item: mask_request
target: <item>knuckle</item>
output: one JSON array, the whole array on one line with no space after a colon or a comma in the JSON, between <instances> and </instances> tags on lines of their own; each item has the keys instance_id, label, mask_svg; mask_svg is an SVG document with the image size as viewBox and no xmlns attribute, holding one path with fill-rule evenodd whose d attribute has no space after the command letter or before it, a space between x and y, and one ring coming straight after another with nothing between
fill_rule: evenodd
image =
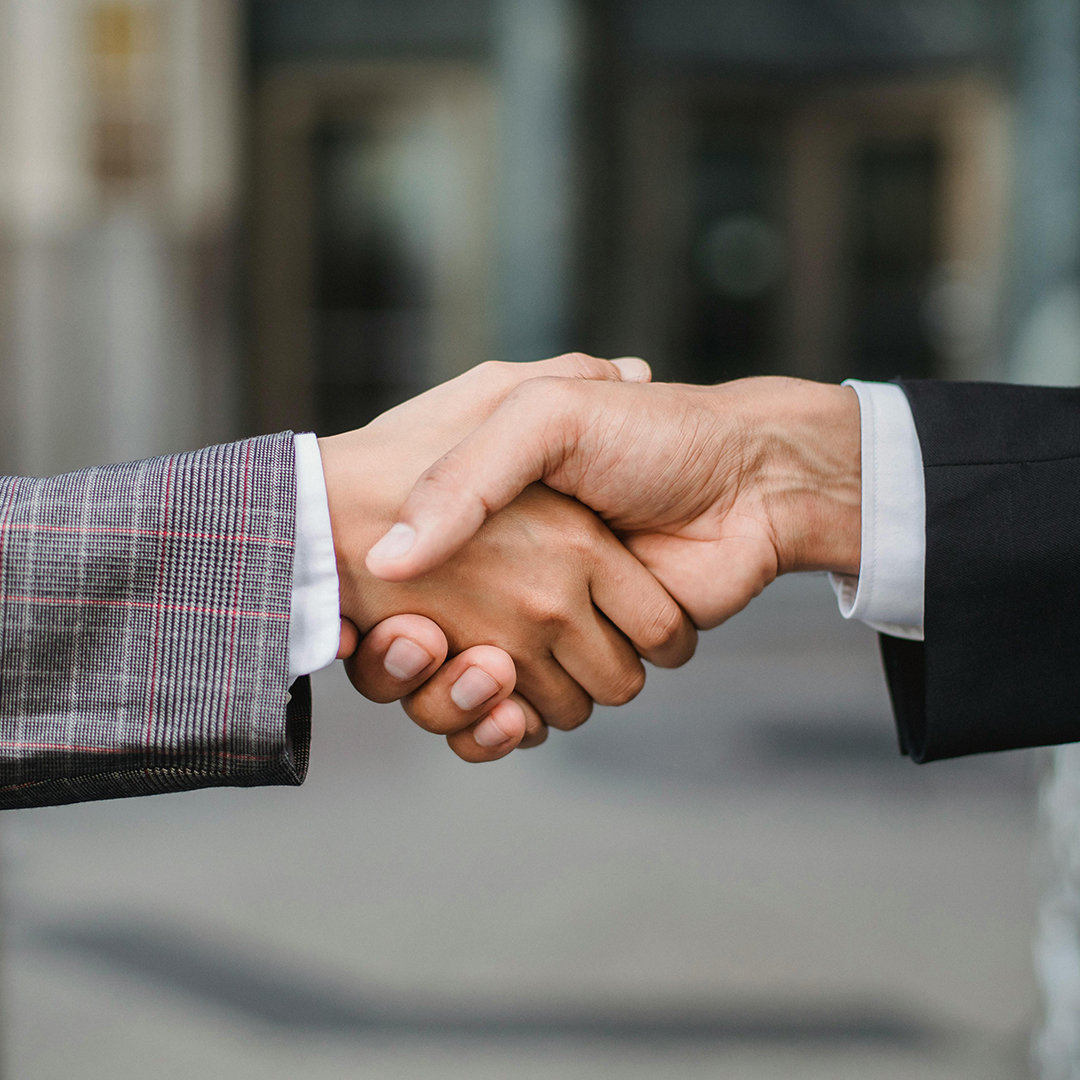
<instances>
[{"instance_id":1,"label":"knuckle","mask_svg":"<svg viewBox=\"0 0 1080 1080\"><path fill-rule=\"evenodd\" d=\"M444 711L432 706L424 694L415 694L403 700L403 706L410 719L422 729L432 734L445 736L456 733L462 726L460 715L453 715L449 708Z\"/></svg>"},{"instance_id":2,"label":"knuckle","mask_svg":"<svg viewBox=\"0 0 1080 1080\"><path fill-rule=\"evenodd\" d=\"M620 672L613 681L609 692L603 701L598 701L599 705L622 706L633 700L644 688L646 680L646 674L643 666L639 663Z\"/></svg>"},{"instance_id":3,"label":"knuckle","mask_svg":"<svg viewBox=\"0 0 1080 1080\"><path fill-rule=\"evenodd\" d=\"M559 535L560 545L571 549L580 555L593 556L601 545L602 530L597 518L573 502L567 501L566 506L567 512L565 521L560 522Z\"/></svg>"},{"instance_id":4,"label":"knuckle","mask_svg":"<svg viewBox=\"0 0 1080 1080\"><path fill-rule=\"evenodd\" d=\"M565 706L557 717L546 719L549 725L563 731L573 730L583 725L592 716L593 702L585 697Z\"/></svg>"},{"instance_id":5,"label":"knuckle","mask_svg":"<svg viewBox=\"0 0 1080 1080\"><path fill-rule=\"evenodd\" d=\"M462 456L459 449L455 447L430 466L416 482L411 495L421 500L433 500L435 505L440 505L447 500L457 505L459 500L464 498L475 501L469 487L469 464Z\"/></svg>"},{"instance_id":6,"label":"knuckle","mask_svg":"<svg viewBox=\"0 0 1080 1080\"><path fill-rule=\"evenodd\" d=\"M536 402L555 392L559 380L554 378L539 376L517 383L506 397L507 407L517 407L521 409L528 409L536 407Z\"/></svg>"},{"instance_id":7,"label":"knuckle","mask_svg":"<svg viewBox=\"0 0 1080 1080\"><path fill-rule=\"evenodd\" d=\"M475 366L472 370L479 376L486 379L501 379L510 373L511 364L505 361L487 360Z\"/></svg>"},{"instance_id":8,"label":"knuckle","mask_svg":"<svg viewBox=\"0 0 1080 1080\"><path fill-rule=\"evenodd\" d=\"M641 640L636 643L646 652L658 652L668 648L678 642L683 633L685 617L682 611L674 602L669 600L657 608L645 625L641 634Z\"/></svg>"},{"instance_id":9,"label":"knuckle","mask_svg":"<svg viewBox=\"0 0 1080 1080\"><path fill-rule=\"evenodd\" d=\"M454 451L450 451L431 465L420 477L415 484L415 489L421 493L437 493L445 489L453 487L456 481L455 471L456 461Z\"/></svg>"},{"instance_id":10,"label":"knuckle","mask_svg":"<svg viewBox=\"0 0 1080 1080\"><path fill-rule=\"evenodd\" d=\"M535 409L542 406L547 411L574 400L580 392L581 380L549 374L528 379L517 384L509 394L507 400L523 409Z\"/></svg>"},{"instance_id":11,"label":"knuckle","mask_svg":"<svg viewBox=\"0 0 1080 1080\"><path fill-rule=\"evenodd\" d=\"M551 362L552 368L561 375L565 377L594 379L599 378L613 378L613 369L609 362L581 352L572 352L556 358Z\"/></svg>"},{"instance_id":12,"label":"knuckle","mask_svg":"<svg viewBox=\"0 0 1080 1080\"><path fill-rule=\"evenodd\" d=\"M480 764L490 761L497 760L505 755L505 751L493 755L469 740L456 735L452 735L447 738L448 747L460 758L470 764Z\"/></svg>"},{"instance_id":13,"label":"knuckle","mask_svg":"<svg viewBox=\"0 0 1080 1080\"><path fill-rule=\"evenodd\" d=\"M533 623L553 631L557 631L571 623L573 615L573 605L566 595L554 590L536 590L528 598L525 604L527 618Z\"/></svg>"}]
</instances>

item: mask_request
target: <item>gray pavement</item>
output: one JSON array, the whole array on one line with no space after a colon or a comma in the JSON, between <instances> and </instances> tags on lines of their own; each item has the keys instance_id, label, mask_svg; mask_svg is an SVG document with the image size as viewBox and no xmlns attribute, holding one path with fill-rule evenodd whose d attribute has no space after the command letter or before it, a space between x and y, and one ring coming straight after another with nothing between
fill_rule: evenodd
<instances>
[{"instance_id":1,"label":"gray pavement","mask_svg":"<svg viewBox=\"0 0 1080 1080\"><path fill-rule=\"evenodd\" d=\"M585 728L495 766L468 768L398 713L356 699L338 669L319 676L311 776L301 790L221 791L19 813L1 819L5 929L3 1005L8 1079L162 1077L595 1078L1019 1078L1027 1075L1027 1039L1039 1008L1031 974L1035 755L1021 754L918 768L898 759L872 633L841 621L820 578L782 581L731 624L703 638L700 654L682 673L652 672L646 692L624 711L600 710Z\"/></svg>"}]
</instances>

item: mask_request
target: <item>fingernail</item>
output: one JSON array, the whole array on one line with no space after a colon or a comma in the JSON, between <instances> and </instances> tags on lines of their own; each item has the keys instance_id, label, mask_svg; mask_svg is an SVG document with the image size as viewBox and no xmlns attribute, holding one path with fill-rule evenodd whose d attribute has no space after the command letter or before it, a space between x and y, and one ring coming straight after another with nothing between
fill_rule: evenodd
<instances>
[{"instance_id":1,"label":"fingernail","mask_svg":"<svg viewBox=\"0 0 1080 1080\"><path fill-rule=\"evenodd\" d=\"M490 699L499 689L499 683L479 667L474 666L469 668L455 683L451 690L451 698L456 706L463 711L471 711Z\"/></svg>"},{"instance_id":2,"label":"fingernail","mask_svg":"<svg viewBox=\"0 0 1080 1080\"><path fill-rule=\"evenodd\" d=\"M643 359L636 357L623 357L612 360L613 365L617 367L624 382L648 382L651 376L651 370L649 366Z\"/></svg>"},{"instance_id":3,"label":"fingernail","mask_svg":"<svg viewBox=\"0 0 1080 1080\"><path fill-rule=\"evenodd\" d=\"M510 736L500 728L494 716L487 716L474 730L474 739L479 746L486 748L493 748L507 741Z\"/></svg>"},{"instance_id":4,"label":"fingernail","mask_svg":"<svg viewBox=\"0 0 1080 1080\"><path fill-rule=\"evenodd\" d=\"M379 559L392 560L402 557L410 551L416 539L416 533L412 526L399 522L394 525L369 551L369 556Z\"/></svg>"},{"instance_id":5,"label":"fingernail","mask_svg":"<svg viewBox=\"0 0 1080 1080\"><path fill-rule=\"evenodd\" d=\"M395 679L406 681L413 679L432 663L434 657L413 641L402 637L394 640L387 651L384 660L384 668Z\"/></svg>"}]
</instances>

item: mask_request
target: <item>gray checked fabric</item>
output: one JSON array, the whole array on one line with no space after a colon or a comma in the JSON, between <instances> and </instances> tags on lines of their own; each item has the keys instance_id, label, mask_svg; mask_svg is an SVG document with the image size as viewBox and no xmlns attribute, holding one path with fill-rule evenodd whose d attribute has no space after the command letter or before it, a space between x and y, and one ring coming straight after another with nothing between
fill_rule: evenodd
<instances>
[{"instance_id":1,"label":"gray checked fabric","mask_svg":"<svg viewBox=\"0 0 1080 1080\"><path fill-rule=\"evenodd\" d=\"M0 478L0 808L26 807L226 785L300 784L307 770L311 695L304 679L287 695L287 658L295 525L295 458L292 434L286 433L149 461L96 468L48 479Z\"/></svg>"}]
</instances>

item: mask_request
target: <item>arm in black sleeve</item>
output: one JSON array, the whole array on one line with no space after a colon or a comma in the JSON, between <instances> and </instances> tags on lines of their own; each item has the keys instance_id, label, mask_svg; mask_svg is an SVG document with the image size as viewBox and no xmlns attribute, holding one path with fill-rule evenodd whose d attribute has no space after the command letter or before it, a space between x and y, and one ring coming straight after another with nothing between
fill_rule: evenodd
<instances>
[{"instance_id":1,"label":"arm in black sleeve","mask_svg":"<svg viewBox=\"0 0 1080 1080\"><path fill-rule=\"evenodd\" d=\"M882 653L904 752L919 762L974 753L1080 741L1080 390L969 383L903 382L911 406L923 456L926 503L925 641L921 643L881 637Z\"/></svg>"}]
</instances>

